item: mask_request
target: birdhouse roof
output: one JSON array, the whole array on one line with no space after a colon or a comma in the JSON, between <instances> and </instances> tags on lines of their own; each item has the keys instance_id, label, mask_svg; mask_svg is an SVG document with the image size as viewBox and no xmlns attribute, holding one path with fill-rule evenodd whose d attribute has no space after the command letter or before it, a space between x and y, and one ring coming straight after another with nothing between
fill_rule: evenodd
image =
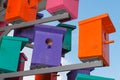
<instances>
[{"instance_id":1,"label":"birdhouse roof","mask_svg":"<svg viewBox=\"0 0 120 80\"><path fill-rule=\"evenodd\" d=\"M49 32L53 33L62 34L64 35L66 31L66 28L56 27L57 26L44 25L36 24L35 27L35 31L40 31Z\"/></svg>"},{"instance_id":2,"label":"birdhouse roof","mask_svg":"<svg viewBox=\"0 0 120 80\"><path fill-rule=\"evenodd\" d=\"M79 25L86 24L90 22L96 21L97 20L101 20L102 24L101 22L102 26L104 26L104 30L108 33L112 33L116 31L114 26L108 14L106 12L105 14L101 14L101 15L90 18L89 18L85 20L79 21Z\"/></svg>"},{"instance_id":3,"label":"birdhouse roof","mask_svg":"<svg viewBox=\"0 0 120 80\"><path fill-rule=\"evenodd\" d=\"M56 26L64 27L65 28L72 29L72 30L76 29L76 26L75 25L63 24L59 24Z\"/></svg>"}]
</instances>

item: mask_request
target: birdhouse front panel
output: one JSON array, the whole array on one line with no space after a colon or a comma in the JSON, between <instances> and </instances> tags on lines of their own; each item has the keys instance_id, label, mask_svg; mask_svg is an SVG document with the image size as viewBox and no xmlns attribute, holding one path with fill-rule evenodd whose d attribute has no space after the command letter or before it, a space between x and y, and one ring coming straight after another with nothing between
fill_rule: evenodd
<instances>
[{"instance_id":1,"label":"birdhouse front panel","mask_svg":"<svg viewBox=\"0 0 120 80\"><path fill-rule=\"evenodd\" d=\"M35 31L34 46L32 58L32 63L31 68L35 67L36 65L38 66L42 65L51 66L60 66L62 51L62 47L63 37L66 31L66 29L65 28L61 28L53 26L45 25L41 25L37 24L39 25L35 25Z\"/></svg>"},{"instance_id":2,"label":"birdhouse front panel","mask_svg":"<svg viewBox=\"0 0 120 80\"><path fill-rule=\"evenodd\" d=\"M78 16L78 8L79 0L47 0L46 9L47 11L53 15L54 15L54 13L62 11L64 12L64 11L69 13L71 17L70 20L72 19L76 19Z\"/></svg>"},{"instance_id":3,"label":"birdhouse front panel","mask_svg":"<svg viewBox=\"0 0 120 80\"><path fill-rule=\"evenodd\" d=\"M18 71L24 71L24 67L26 66L24 66L26 59L27 61L27 58L24 53L20 53L19 61L18 66L17 72ZM15 77L13 78L7 78L4 80L23 80L23 77Z\"/></svg>"},{"instance_id":4,"label":"birdhouse front panel","mask_svg":"<svg viewBox=\"0 0 120 80\"><path fill-rule=\"evenodd\" d=\"M62 42L63 36L62 34L58 34L46 32L40 32L36 31L35 35L34 46L32 58L32 63L35 64L41 65L54 66L60 66L62 51Z\"/></svg>"},{"instance_id":5,"label":"birdhouse front panel","mask_svg":"<svg viewBox=\"0 0 120 80\"><path fill-rule=\"evenodd\" d=\"M11 37L7 36L4 36L3 35L2 40L0 44L0 71L5 72L16 72L17 71L19 59L21 48L23 45L24 44L26 44L22 42L25 42L23 41L27 39L22 38Z\"/></svg>"},{"instance_id":6,"label":"birdhouse front panel","mask_svg":"<svg viewBox=\"0 0 120 80\"><path fill-rule=\"evenodd\" d=\"M16 20L29 21L37 19L36 18L37 9L38 5L38 0L8 0L8 3L6 11L5 20L9 22L11 22Z\"/></svg>"},{"instance_id":7,"label":"birdhouse front panel","mask_svg":"<svg viewBox=\"0 0 120 80\"><path fill-rule=\"evenodd\" d=\"M79 27L79 49L78 47L79 53L78 51L79 54L78 55L80 59L84 59L97 57L102 56L102 26L101 28L102 24L101 26L101 20L97 20L99 21L95 21L88 23L84 24L80 24Z\"/></svg>"}]
</instances>

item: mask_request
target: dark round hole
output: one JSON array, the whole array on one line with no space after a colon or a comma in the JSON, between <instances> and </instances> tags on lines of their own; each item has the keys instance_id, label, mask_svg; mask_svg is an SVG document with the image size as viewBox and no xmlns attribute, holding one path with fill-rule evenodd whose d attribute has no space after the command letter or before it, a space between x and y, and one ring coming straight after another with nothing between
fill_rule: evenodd
<instances>
[{"instance_id":1,"label":"dark round hole","mask_svg":"<svg viewBox=\"0 0 120 80\"><path fill-rule=\"evenodd\" d=\"M48 48L52 48L51 47L53 43L54 42L50 39L46 39L46 41L45 41L48 46Z\"/></svg>"}]
</instances>

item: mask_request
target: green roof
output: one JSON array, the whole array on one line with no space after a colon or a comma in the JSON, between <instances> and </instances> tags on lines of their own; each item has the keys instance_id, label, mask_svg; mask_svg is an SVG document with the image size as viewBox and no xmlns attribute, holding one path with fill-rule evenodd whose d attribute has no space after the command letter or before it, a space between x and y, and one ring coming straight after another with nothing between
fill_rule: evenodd
<instances>
[{"instance_id":1,"label":"green roof","mask_svg":"<svg viewBox=\"0 0 120 80\"><path fill-rule=\"evenodd\" d=\"M83 74L78 74L76 78L76 80L114 80L116 79L102 77L96 76L87 75Z\"/></svg>"},{"instance_id":2,"label":"green roof","mask_svg":"<svg viewBox=\"0 0 120 80\"><path fill-rule=\"evenodd\" d=\"M56 26L60 27L69 28L73 30L74 29L76 29L76 26L75 25L63 24L61 24L61 23Z\"/></svg>"}]
</instances>

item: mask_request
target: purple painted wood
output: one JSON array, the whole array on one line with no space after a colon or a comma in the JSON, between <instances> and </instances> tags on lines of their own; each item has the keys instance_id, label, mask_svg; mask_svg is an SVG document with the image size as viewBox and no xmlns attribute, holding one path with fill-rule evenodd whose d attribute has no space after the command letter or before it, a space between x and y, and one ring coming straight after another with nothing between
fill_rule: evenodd
<instances>
[{"instance_id":1,"label":"purple painted wood","mask_svg":"<svg viewBox=\"0 0 120 80\"><path fill-rule=\"evenodd\" d=\"M31 68L33 68L43 65L51 67L52 66L60 66L61 61L62 45L63 37L66 31L66 29L64 28L57 27L45 25L41 25L37 24L39 25L35 25L35 33L34 46L32 58Z\"/></svg>"},{"instance_id":2,"label":"purple painted wood","mask_svg":"<svg viewBox=\"0 0 120 80\"><path fill-rule=\"evenodd\" d=\"M22 37L27 38L31 41L34 41L34 27L29 28L19 29L16 29L14 32L14 36Z\"/></svg>"},{"instance_id":3,"label":"purple painted wood","mask_svg":"<svg viewBox=\"0 0 120 80\"><path fill-rule=\"evenodd\" d=\"M68 73L67 74L67 80L75 80L76 77L78 73L90 75L90 72L94 70L94 68L86 68L88 69L75 70L73 70Z\"/></svg>"},{"instance_id":4,"label":"purple painted wood","mask_svg":"<svg viewBox=\"0 0 120 80\"><path fill-rule=\"evenodd\" d=\"M26 61L27 61L27 57L26 56L23 52L22 54L21 52L20 57L18 68L18 71L24 71L25 60ZM23 77L17 77L13 78L8 78L4 80L23 80Z\"/></svg>"},{"instance_id":5,"label":"purple painted wood","mask_svg":"<svg viewBox=\"0 0 120 80\"><path fill-rule=\"evenodd\" d=\"M37 19L41 19L44 15L41 13L37 13Z\"/></svg>"},{"instance_id":6,"label":"purple painted wood","mask_svg":"<svg viewBox=\"0 0 120 80\"><path fill-rule=\"evenodd\" d=\"M30 27L30 28L17 29L14 31L14 36L22 37L26 38L30 38L28 39L33 42L34 40L34 27ZM43 14L39 13L37 13L37 19L39 19L43 17Z\"/></svg>"}]
</instances>

